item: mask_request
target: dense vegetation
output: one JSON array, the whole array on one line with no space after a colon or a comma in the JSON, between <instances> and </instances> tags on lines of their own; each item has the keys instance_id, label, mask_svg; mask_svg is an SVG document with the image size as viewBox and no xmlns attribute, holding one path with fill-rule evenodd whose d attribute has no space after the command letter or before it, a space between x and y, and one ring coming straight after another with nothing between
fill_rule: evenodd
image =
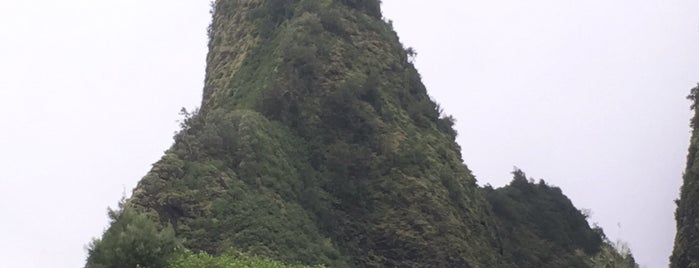
<instances>
[{"instance_id":1,"label":"dense vegetation","mask_svg":"<svg viewBox=\"0 0 699 268\"><path fill-rule=\"evenodd\" d=\"M172 259L167 268L323 268L323 266L288 265L283 263L267 259L244 256L240 254L232 255L226 254L219 256L214 256L204 253L195 254L187 251L184 251Z\"/></svg>"},{"instance_id":2,"label":"dense vegetation","mask_svg":"<svg viewBox=\"0 0 699 268\"><path fill-rule=\"evenodd\" d=\"M498 266L493 224L487 216L487 208L471 174L462 163L450 119L440 116L438 108L428 96L418 74L390 26L370 11L376 9L376 1L314 1L218 1L215 8L204 103L200 111L187 116L173 146L138 186L131 201L137 206L155 210L164 222L170 223L187 248L218 254L234 248L243 252L290 262L300 261L307 264L326 264L334 267L353 266L393 266L426 264L463 267L469 263ZM239 47L234 51L221 51L230 47Z\"/></svg>"},{"instance_id":3,"label":"dense vegetation","mask_svg":"<svg viewBox=\"0 0 699 268\"><path fill-rule=\"evenodd\" d=\"M532 180L528 180L524 172L515 169L513 181L507 186L497 189L487 186L483 190L487 200L492 208L500 234L503 238L503 256L518 267L607 267L592 264L611 260L610 255L618 255L620 260L614 263L614 267L635 267L635 262L630 252L618 253L610 246L601 228L597 227L591 228L585 215L573 206L572 202L556 187L549 186L542 179L537 183Z\"/></svg>"},{"instance_id":4,"label":"dense vegetation","mask_svg":"<svg viewBox=\"0 0 699 268\"><path fill-rule=\"evenodd\" d=\"M179 243L171 226L163 226L144 213L122 201L118 210L109 210L109 216L111 220L111 226L103 235L101 239L95 239L88 247L89 255L86 268L101 268L144 267L165 267L170 259L174 256Z\"/></svg>"},{"instance_id":5,"label":"dense vegetation","mask_svg":"<svg viewBox=\"0 0 699 268\"><path fill-rule=\"evenodd\" d=\"M415 52L402 46L390 24L383 21L378 0L221 0L214 2L204 96L201 109L190 113L183 110L182 130L175 136L175 143L140 182L103 237L92 244L87 267L133 267L137 264L161 268L164 261L173 267L216 267L247 259L234 256L252 256L292 263L338 267L510 267L535 263L567 265L576 259L572 251L589 258L604 251L599 230L592 230L560 192L536 186L534 196L518 193L522 188L480 190L470 170L463 164L451 117L443 115L437 104L431 100L411 59ZM529 202L531 209L564 207L542 216L551 220L552 231L533 230L549 224L529 215L509 220L505 206L520 202ZM104 252L121 248L119 236L156 240L144 257L130 251L107 260ZM524 237L539 242L537 250L520 257L517 252L525 243ZM134 228L132 222L150 222L149 227ZM140 235L141 229L148 230L149 235Z\"/></svg>"},{"instance_id":6,"label":"dense vegetation","mask_svg":"<svg viewBox=\"0 0 699 268\"><path fill-rule=\"evenodd\" d=\"M694 115L690 123L692 131L686 167L683 178L683 184L681 188L679 201L677 200L677 209L675 213L677 224L677 233L675 241L675 245L671 259L671 268L699 267L699 239L699 207L696 206L699 202L699 114L697 108L697 104L699 100L699 85L692 89L688 98L692 103L691 107L694 111Z\"/></svg>"},{"instance_id":7,"label":"dense vegetation","mask_svg":"<svg viewBox=\"0 0 699 268\"><path fill-rule=\"evenodd\" d=\"M259 268L312 268L301 265L286 265L279 262L231 251L219 256L212 256L203 252L194 253L181 246L181 240L176 238L172 226L162 224L150 215L122 201L118 210L109 210L109 215L112 221L112 225L104 234L101 239L96 239L88 246L89 256L85 268L123 268L127 267L150 268L248 268L252 267ZM313 268L322 268L322 266L314 266Z\"/></svg>"}]
</instances>

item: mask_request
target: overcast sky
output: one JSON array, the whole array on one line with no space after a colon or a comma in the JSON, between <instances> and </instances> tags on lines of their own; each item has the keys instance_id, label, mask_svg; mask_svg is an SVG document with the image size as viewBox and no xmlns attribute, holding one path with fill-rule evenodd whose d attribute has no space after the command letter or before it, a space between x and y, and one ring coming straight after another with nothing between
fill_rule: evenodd
<instances>
[{"instance_id":1,"label":"overcast sky","mask_svg":"<svg viewBox=\"0 0 699 268\"><path fill-rule=\"evenodd\" d=\"M384 15L393 21L403 43L418 50L417 64L430 93L456 120L466 164L473 170L480 183L501 186L509 182L513 165L524 169L528 175L561 187L578 207L592 210L592 221L600 224L611 239L628 241L639 263L651 268L667 266L675 231L673 200L677 197L689 138L689 104L684 98L699 79L699 16L699 2L691 0L491 0L487 1L435 0L384 0ZM0 266L73 268L84 266L84 246L107 226L106 206L115 206L123 193L128 193L171 144L180 107L195 108L201 100L206 52L206 27L209 23L208 0L97 1L93 0L4 0L0 2L0 144Z\"/></svg>"}]
</instances>

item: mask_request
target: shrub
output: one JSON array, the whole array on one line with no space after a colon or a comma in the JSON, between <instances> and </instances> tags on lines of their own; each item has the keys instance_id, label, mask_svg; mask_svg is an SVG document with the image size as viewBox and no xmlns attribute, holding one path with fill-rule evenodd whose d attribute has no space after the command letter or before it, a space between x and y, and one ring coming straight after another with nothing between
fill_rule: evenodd
<instances>
[{"instance_id":1,"label":"shrub","mask_svg":"<svg viewBox=\"0 0 699 268\"><path fill-rule=\"evenodd\" d=\"M138 211L122 201L117 210L108 210L111 221L110 227L104 233L101 239L94 239L88 247L88 255L86 268L143 268L147 267L154 268L165 267L169 258L171 258L178 245L173 228L169 225L164 227L152 220L145 214Z\"/></svg>"}]
</instances>

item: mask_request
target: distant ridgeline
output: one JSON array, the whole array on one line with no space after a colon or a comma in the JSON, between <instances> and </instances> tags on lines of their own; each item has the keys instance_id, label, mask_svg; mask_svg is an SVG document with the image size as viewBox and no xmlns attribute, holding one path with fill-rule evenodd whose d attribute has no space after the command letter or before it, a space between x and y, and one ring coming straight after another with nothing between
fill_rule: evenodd
<instances>
[{"instance_id":1,"label":"distant ridgeline","mask_svg":"<svg viewBox=\"0 0 699 268\"><path fill-rule=\"evenodd\" d=\"M699 113L697 110L697 104L699 100L699 85L692 89L688 99L692 101L691 109L695 111L690 123L692 131L686 167L683 178L683 184L680 191L680 198L676 201L677 205L677 209L675 213L677 224L677 232L675 240L675 245L671 259L671 268L699 267L699 131L698 127L699 117Z\"/></svg>"},{"instance_id":2,"label":"distant ridgeline","mask_svg":"<svg viewBox=\"0 0 699 268\"><path fill-rule=\"evenodd\" d=\"M119 209L110 212L111 224L102 237L91 242L86 268L179 267L286 267L281 263L337 267L636 267L630 252L619 253L610 246L599 228L591 228L585 218L557 188L528 181L523 172L515 170L512 184L501 189L479 188L470 170L463 163L451 117L443 115L438 105L431 100L411 59L415 51L403 47L389 22L382 20L379 0L221 0L214 2L202 109L191 113L183 111L182 129L175 137L174 144L139 183L130 198L122 202Z\"/></svg>"}]
</instances>

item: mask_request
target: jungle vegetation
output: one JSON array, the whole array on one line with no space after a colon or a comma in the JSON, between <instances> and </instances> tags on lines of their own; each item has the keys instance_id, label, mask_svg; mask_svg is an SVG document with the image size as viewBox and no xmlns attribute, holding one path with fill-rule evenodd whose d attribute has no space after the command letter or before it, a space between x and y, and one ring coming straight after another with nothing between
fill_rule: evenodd
<instances>
[{"instance_id":1,"label":"jungle vegetation","mask_svg":"<svg viewBox=\"0 0 699 268\"><path fill-rule=\"evenodd\" d=\"M412 61L415 51L402 45L390 22L383 21L378 0L217 0L212 5L213 22L209 28L209 49L202 105L197 111L182 111L181 129L175 136L173 145L142 179L119 209L110 212L111 224L102 237L91 242L86 268L185 267L286 267L281 263L330 267L625 267L604 265L629 258L613 249L599 228L590 228L586 219L556 187L528 182L521 170L510 185L500 189L480 188L461 156L461 149L456 142L455 119L445 114L430 97Z\"/></svg>"},{"instance_id":2,"label":"jungle vegetation","mask_svg":"<svg viewBox=\"0 0 699 268\"><path fill-rule=\"evenodd\" d=\"M692 88L687 98L692 102L690 108L694 111L694 115L690 122L690 126L692 131L687 157L686 168L683 177L683 184L680 190L680 198L676 200L677 206L675 214L677 225L677 231L670 267L674 268L699 267L699 244L695 241L699 241L699 209L697 206L699 203L699 132L698 126L699 118L699 113L697 110L697 104L699 100L699 84L696 87Z\"/></svg>"}]
</instances>

